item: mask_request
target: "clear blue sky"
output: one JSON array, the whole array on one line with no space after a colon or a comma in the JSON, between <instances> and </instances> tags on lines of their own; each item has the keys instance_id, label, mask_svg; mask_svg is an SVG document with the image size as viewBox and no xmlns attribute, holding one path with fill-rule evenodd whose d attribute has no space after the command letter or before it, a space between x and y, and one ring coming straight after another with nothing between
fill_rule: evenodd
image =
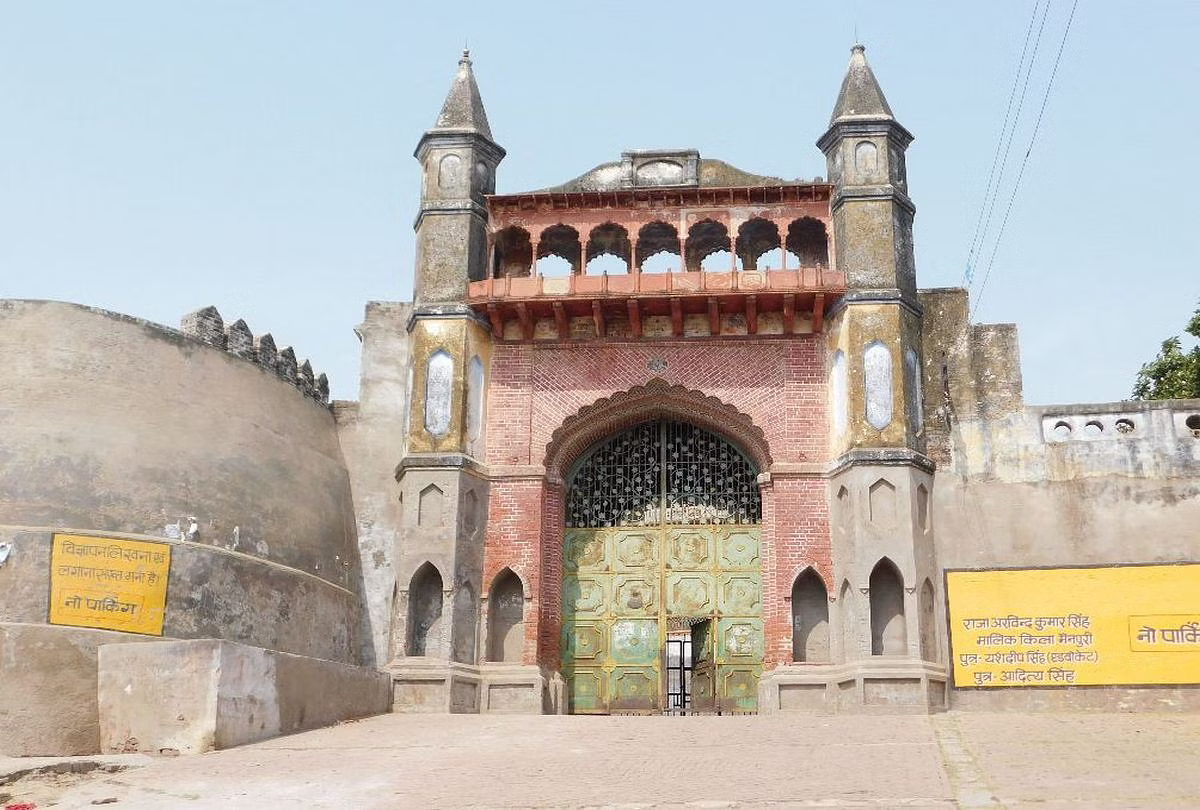
<instances>
[{"instance_id":1,"label":"clear blue sky","mask_svg":"<svg viewBox=\"0 0 1200 810\"><path fill-rule=\"evenodd\" d=\"M410 153L439 110L467 39L494 134L509 154L499 169L498 191L513 192L560 183L630 148L691 147L751 171L792 178L825 175L824 159L813 143L825 128L857 32L897 118L917 136L909 152L910 192L917 205L916 237L919 283L925 287L960 285L1032 2L668 3L626 2L402 2L0 0L0 297L68 299L177 326L181 314L208 304L295 349L329 374L336 398L356 398L359 348L354 332L366 301L410 299L419 169ZM1200 297L1195 133L1200 132L1200 4L1186 0L1138 4L1081 0L1054 89L976 319L1019 324L1027 401L1037 403L1121 400L1164 337L1179 332ZM1023 155L1071 0L1053 0L1010 161L1010 179Z\"/></svg>"}]
</instances>

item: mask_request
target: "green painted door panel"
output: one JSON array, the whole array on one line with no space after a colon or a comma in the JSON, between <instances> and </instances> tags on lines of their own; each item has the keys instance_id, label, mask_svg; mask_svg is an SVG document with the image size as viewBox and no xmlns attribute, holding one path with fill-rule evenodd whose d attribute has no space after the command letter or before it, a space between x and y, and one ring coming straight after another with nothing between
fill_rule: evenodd
<instances>
[{"instance_id":1,"label":"green painted door panel","mask_svg":"<svg viewBox=\"0 0 1200 810\"><path fill-rule=\"evenodd\" d=\"M753 711L757 706L757 686L763 658L762 583L760 568L760 532L757 526L667 526L568 530L565 539L563 591L563 674L567 680L571 712L586 713L661 711L664 704L663 659L669 618L696 620L692 627L695 668L692 683L692 710Z\"/></svg>"}]
</instances>

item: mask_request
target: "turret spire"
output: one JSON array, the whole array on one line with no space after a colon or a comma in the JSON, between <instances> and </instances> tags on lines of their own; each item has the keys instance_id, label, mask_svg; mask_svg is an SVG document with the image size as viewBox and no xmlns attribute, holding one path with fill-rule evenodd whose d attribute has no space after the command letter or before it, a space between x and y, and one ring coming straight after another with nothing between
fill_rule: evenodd
<instances>
[{"instance_id":1,"label":"turret spire","mask_svg":"<svg viewBox=\"0 0 1200 810\"><path fill-rule=\"evenodd\" d=\"M892 112L876 79L865 57L865 47L861 44L855 44L852 49L850 62L830 121L831 125L840 119L893 118Z\"/></svg>"},{"instance_id":2,"label":"turret spire","mask_svg":"<svg viewBox=\"0 0 1200 810\"><path fill-rule=\"evenodd\" d=\"M464 48L455 79L434 127L434 131L449 130L460 132L474 132L492 141L492 136L487 117L473 72L469 49Z\"/></svg>"},{"instance_id":3,"label":"turret spire","mask_svg":"<svg viewBox=\"0 0 1200 810\"><path fill-rule=\"evenodd\" d=\"M460 303L466 297L467 282L488 278L487 195L494 193L496 170L506 151L494 141L473 73L469 51L464 47L457 74L435 125L422 136L414 153L423 168L421 208L417 218L418 260L415 277L415 300L418 306Z\"/></svg>"}]
</instances>

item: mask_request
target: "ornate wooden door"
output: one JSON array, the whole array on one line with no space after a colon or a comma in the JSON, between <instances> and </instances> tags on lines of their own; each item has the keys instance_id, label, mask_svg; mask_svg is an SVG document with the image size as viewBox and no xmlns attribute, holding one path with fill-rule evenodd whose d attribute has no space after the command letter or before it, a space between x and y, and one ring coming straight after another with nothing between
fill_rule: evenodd
<instances>
[{"instance_id":1,"label":"ornate wooden door","mask_svg":"<svg viewBox=\"0 0 1200 810\"><path fill-rule=\"evenodd\" d=\"M707 690L695 684L692 699L725 710L753 710L757 705L757 685L763 654L758 522L761 509L753 466L727 441L685 423L659 421L642 424L609 440L592 453L574 474L568 500L564 555L563 610L563 673L568 686L570 708L574 713L661 712L665 703L664 651L669 617L680 617L709 628L705 637Z\"/></svg>"}]
</instances>

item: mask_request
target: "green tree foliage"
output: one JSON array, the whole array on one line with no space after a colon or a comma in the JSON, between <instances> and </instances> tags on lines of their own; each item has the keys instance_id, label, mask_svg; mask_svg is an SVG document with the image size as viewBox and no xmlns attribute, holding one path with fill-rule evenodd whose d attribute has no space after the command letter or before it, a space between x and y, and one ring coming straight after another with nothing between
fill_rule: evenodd
<instances>
[{"instance_id":1,"label":"green tree foliage","mask_svg":"<svg viewBox=\"0 0 1200 810\"><path fill-rule=\"evenodd\" d=\"M1185 352L1179 336L1174 336L1164 341L1157 357L1143 366L1138 373L1132 395L1136 400L1150 400L1200 398L1200 344ZM1198 308L1185 328L1187 333L1200 340L1200 308Z\"/></svg>"}]
</instances>

